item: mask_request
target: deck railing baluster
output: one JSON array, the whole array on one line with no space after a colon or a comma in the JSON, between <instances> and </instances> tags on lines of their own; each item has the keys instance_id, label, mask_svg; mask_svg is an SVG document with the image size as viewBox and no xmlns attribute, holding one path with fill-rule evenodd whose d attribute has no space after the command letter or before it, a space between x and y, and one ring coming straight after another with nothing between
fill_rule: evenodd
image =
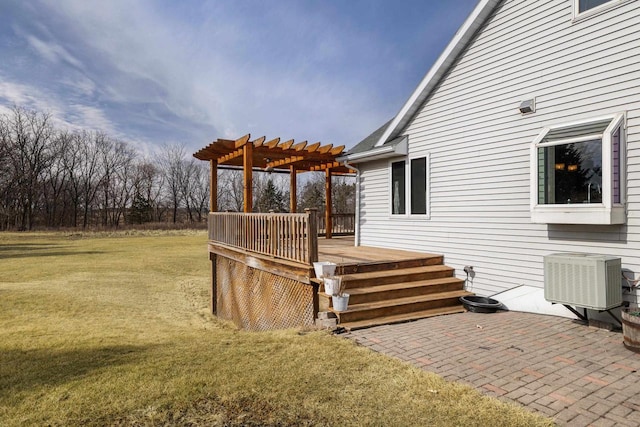
<instances>
[{"instance_id":1,"label":"deck railing baluster","mask_svg":"<svg viewBox=\"0 0 640 427\"><path fill-rule=\"evenodd\" d=\"M213 212L209 214L208 234L209 240L248 251L283 259L309 264L317 259L317 226L315 210L299 214L278 214L274 213L266 214L257 213Z\"/></svg>"}]
</instances>

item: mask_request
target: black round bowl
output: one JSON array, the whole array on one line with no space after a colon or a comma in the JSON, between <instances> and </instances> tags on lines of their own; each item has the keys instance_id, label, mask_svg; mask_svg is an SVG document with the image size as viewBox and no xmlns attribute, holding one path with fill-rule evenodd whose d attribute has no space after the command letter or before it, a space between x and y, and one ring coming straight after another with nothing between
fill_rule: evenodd
<instances>
[{"instance_id":1,"label":"black round bowl","mask_svg":"<svg viewBox=\"0 0 640 427\"><path fill-rule=\"evenodd\" d=\"M469 296L464 296L459 298L464 307L469 311L473 312L482 313L494 313L499 309L503 308L502 303L492 298L473 295Z\"/></svg>"}]
</instances>

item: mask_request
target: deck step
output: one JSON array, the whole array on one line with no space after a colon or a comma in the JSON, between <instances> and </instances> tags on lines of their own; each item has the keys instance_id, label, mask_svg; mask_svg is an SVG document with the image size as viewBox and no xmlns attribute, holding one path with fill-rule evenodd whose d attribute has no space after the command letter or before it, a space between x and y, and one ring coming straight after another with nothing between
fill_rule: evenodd
<instances>
[{"instance_id":1,"label":"deck step","mask_svg":"<svg viewBox=\"0 0 640 427\"><path fill-rule=\"evenodd\" d=\"M452 277L454 273L454 269L445 265L431 265L417 267L378 271L363 273L348 274L344 275L342 279L346 284L346 288L351 289L361 287L366 287L391 284L434 279L448 277Z\"/></svg>"},{"instance_id":2,"label":"deck step","mask_svg":"<svg viewBox=\"0 0 640 427\"><path fill-rule=\"evenodd\" d=\"M331 296L324 293L324 287L319 279L312 279L319 287L317 306L318 311L332 311L337 317L339 326L351 329L414 320L426 317L465 311L458 298L472 294L464 290L464 281L456 277L454 268L444 265L444 255L412 253L410 257L403 257L402 253L390 251L388 261L382 257L382 249L371 249L371 262L366 261L366 253L360 255L360 259L341 259L335 274L341 276L346 292L350 295L348 309L340 312L333 310ZM334 258L340 254L333 254Z\"/></svg>"},{"instance_id":3,"label":"deck step","mask_svg":"<svg viewBox=\"0 0 640 427\"><path fill-rule=\"evenodd\" d=\"M344 323L402 314L444 307L450 307L459 305L459 297L472 294L463 290L452 291L436 293L425 295L397 298L386 300L349 305L347 311L335 311L332 307L328 308L337 315L340 324Z\"/></svg>"},{"instance_id":4,"label":"deck step","mask_svg":"<svg viewBox=\"0 0 640 427\"><path fill-rule=\"evenodd\" d=\"M445 258L441 255L425 255L424 257L400 260L392 261L384 261L360 262L340 264L339 269L339 273L345 275L391 270L395 270L433 265L441 265Z\"/></svg>"},{"instance_id":5,"label":"deck step","mask_svg":"<svg viewBox=\"0 0 640 427\"><path fill-rule=\"evenodd\" d=\"M434 279L417 281L400 283L393 283L385 285L380 285L347 289L350 296L350 304L356 304L422 295L451 291L463 290L464 281L454 277L445 277ZM327 293L319 292L320 297L326 299L331 298Z\"/></svg>"},{"instance_id":6,"label":"deck step","mask_svg":"<svg viewBox=\"0 0 640 427\"><path fill-rule=\"evenodd\" d=\"M353 330L389 324L408 322L430 317L449 314L463 313L465 310L462 305L443 307L402 314L378 317L377 318L350 322L340 323L340 326L348 330Z\"/></svg>"}]
</instances>

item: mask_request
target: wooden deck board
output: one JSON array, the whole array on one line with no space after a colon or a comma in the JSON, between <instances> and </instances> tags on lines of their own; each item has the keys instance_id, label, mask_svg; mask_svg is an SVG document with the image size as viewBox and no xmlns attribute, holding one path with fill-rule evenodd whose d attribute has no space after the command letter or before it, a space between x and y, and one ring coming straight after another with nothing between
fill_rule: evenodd
<instances>
[{"instance_id":1,"label":"wooden deck board","mask_svg":"<svg viewBox=\"0 0 640 427\"><path fill-rule=\"evenodd\" d=\"M399 261L403 260L416 259L440 255L434 254L365 246L354 246L354 236L343 236L330 239L318 238L318 259L321 261L329 261L338 264Z\"/></svg>"}]
</instances>

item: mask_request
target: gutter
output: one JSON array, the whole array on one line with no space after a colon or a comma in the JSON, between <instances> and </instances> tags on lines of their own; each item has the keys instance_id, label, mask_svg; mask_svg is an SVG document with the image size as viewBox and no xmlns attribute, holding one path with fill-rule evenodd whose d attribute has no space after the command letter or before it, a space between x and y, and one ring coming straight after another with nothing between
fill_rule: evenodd
<instances>
[{"instance_id":1,"label":"gutter","mask_svg":"<svg viewBox=\"0 0 640 427\"><path fill-rule=\"evenodd\" d=\"M398 156L403 156L408 154L408 136L404 135L380 147L377 147L363 152L345 155L337 158L336 160L340 162L349 162L354 161L360 163L383 159Z\"/></svg>"}]
</instances>

